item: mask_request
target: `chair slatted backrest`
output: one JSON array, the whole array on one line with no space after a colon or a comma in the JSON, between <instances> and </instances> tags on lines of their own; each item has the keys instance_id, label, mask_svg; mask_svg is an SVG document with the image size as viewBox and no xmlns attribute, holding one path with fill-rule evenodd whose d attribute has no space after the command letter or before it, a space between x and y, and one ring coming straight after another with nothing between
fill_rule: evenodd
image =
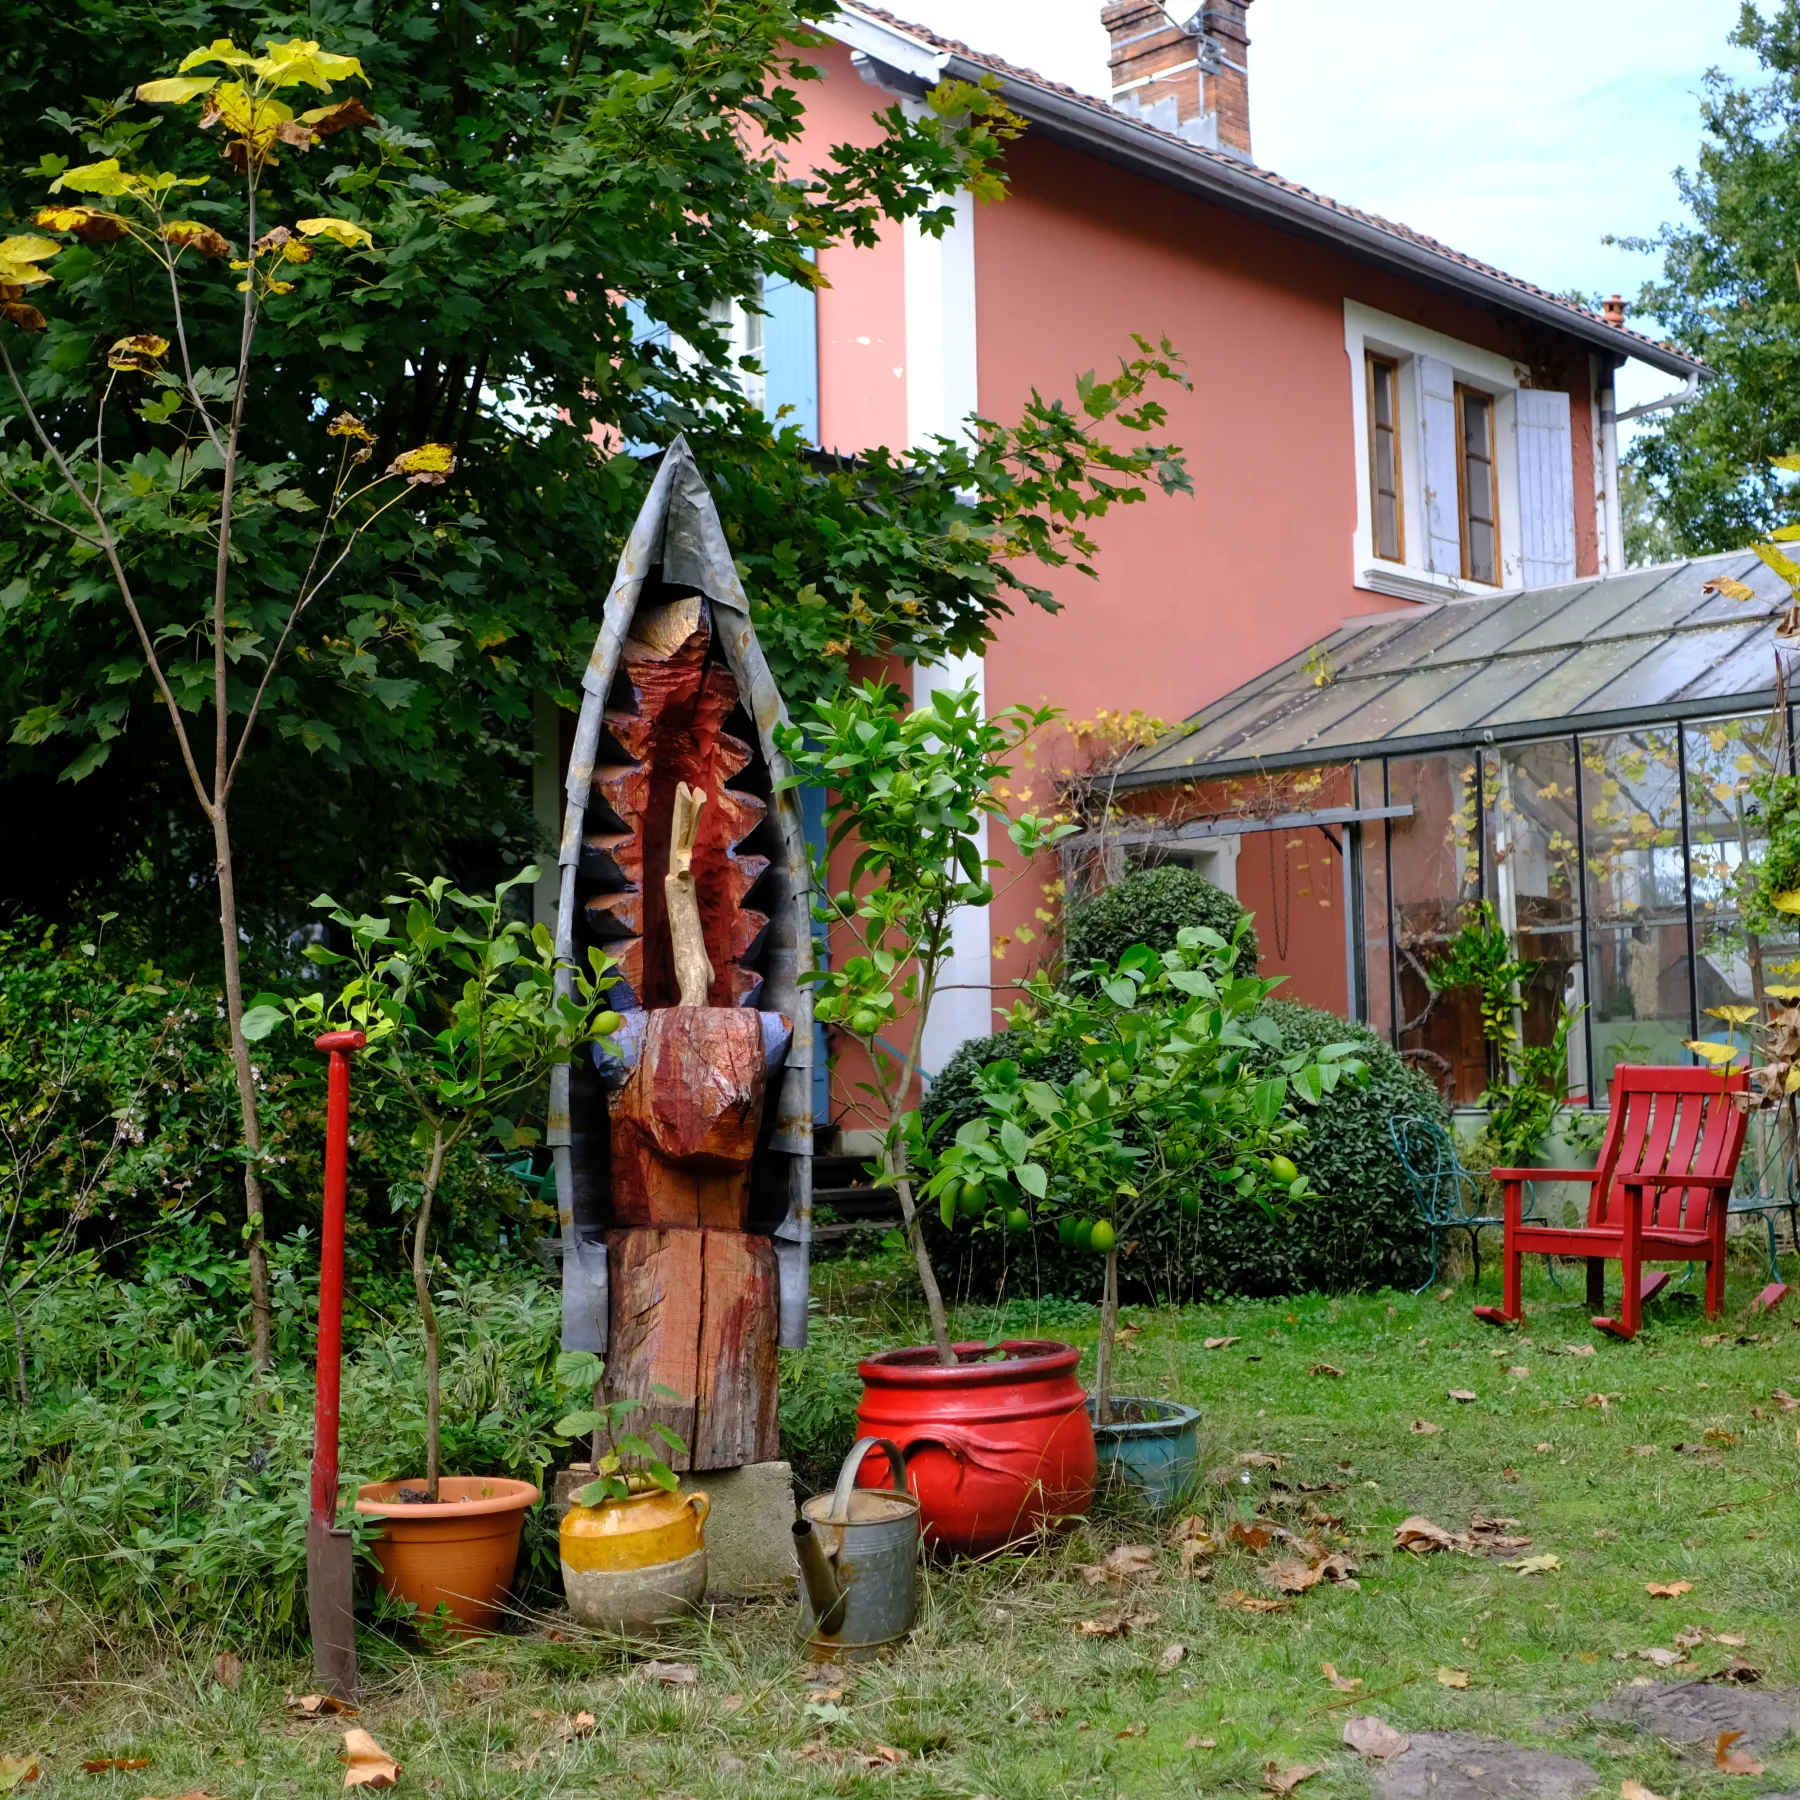
<instances>
[{"instance_id":1,"label":"chair slatted backrest","mask_svg":"<svg viewBox=\"0 0 1800 1800\"><path fill-rule=\"evenodd\" d=\"M1735 1171L1747 1128L1747 1118L1729 1097L1747 1086L1742 1070L1724 1076L1706 1068L1621 1065L1617 1070L1608 1129L1596 1164L1603 1176L1593 1185L1588 1224L1617 1228L1627 1196L1620 1182L1627 1175L1725 1175ZM1642 1219L1643 1226L1695 1230L1705 1228L1710 1203L1725 1204L1725 1198L1702 1189L1674 1186L1646 1191Z\"/></svg>"}]
</instances>

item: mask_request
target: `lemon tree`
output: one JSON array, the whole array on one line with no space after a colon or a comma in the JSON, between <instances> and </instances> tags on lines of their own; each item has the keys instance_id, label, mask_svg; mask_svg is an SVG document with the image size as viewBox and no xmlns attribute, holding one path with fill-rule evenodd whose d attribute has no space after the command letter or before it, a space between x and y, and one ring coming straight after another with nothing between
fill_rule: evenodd
<instances>
[{"instance_id":1,"label":"lemon tree","mask_svg":"<svg viewBox=\"0 0 1800 1800\"><path fill-rule=\"evenodd\" d=\"M1279 980L1236 972L1245 920L1231 940L1206 927L1184 927L1171 951L1129 948L1114 965L1095 964L1080 982L1057 988L1040 979L1027 988L1013 1022L1041 1050L1071 1049L1079 1056L1080 1072L1061 1084L1033 1078L1010 1058L988 1064L979 1083L986 1114L961 1125L950 1145L916 1144L915 1155L930 1172L924 1189L945 1222L1025 1231L1052 1222L1063 1244L1105 1257L1105 1273L1095 1390L1099 1422L1111 1421L1111 1373L1118 1312L1118 1263L1134 1227L1150 1208L1176 1206L1192 1218L1208 1205L1255 1204L1276 1224L1282 1209L1317 1197L1302 1165L1306 1128L1299 1110L1366 1071L1350 1043L1327 1045L1313 1056L1281 1053L1280 1029L1261 1007Z\"/></svg>"}]
</instances>

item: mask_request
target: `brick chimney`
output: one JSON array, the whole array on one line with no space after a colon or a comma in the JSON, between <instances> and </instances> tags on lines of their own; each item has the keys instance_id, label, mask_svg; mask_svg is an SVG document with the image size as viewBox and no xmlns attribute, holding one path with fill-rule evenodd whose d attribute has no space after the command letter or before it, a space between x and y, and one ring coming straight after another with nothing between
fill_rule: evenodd
<instances>
[{"instance_id":1,"label":"brick chimney","mask_svg":"<svg viewBox=\"0 0 1800 1800\"><path fill-rule=\"evenodd\" d=\"M1612 326L1621 327L1625 325L1627 314L1627 305L1620 295L1615 293L1602 304L1602 316L1605 323Z\"/></svg>"},{"instance_id":2,"label":"brick chimney","mask_svg":"<svg viewBox=\"0 0 1800 1800\"><path fill-rule=\"evenodd\" d=\"M1112 0L1101 13L1111 39L1112 105L1186 139L1251 160L1247 64L1248 40L1245 15L1250 0L1213 0L1190 11L1194 0L1173 0L1172 11L1152 0Z\"/></svg>"}]
</instances>

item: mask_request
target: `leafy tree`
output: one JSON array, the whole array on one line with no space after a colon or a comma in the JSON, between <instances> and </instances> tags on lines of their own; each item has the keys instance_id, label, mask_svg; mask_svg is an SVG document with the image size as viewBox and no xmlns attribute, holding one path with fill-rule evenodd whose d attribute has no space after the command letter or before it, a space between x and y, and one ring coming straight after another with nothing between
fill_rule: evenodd
<instances>
[{"instance_id":1,"label":"leafy tree","mask_svg":"<svg viewBox=\"0 0 1800 1800\"><path fill-rule=\"evenodd\" d=\"M982 857L977 833L985 820L1003 825L1024 864L1075 828L1031 814L1012 819L994 789L1013 772L1011 758L1054 713L1020 706L987 718L977 687L936 690L929 705L909 709L897 688L868 682L820 704L797 724L777 727L777 742L796 772L782 784L814 783L829 790L827 843L819 861L815 917L845 943L847 951L832 967L812 970L816 1017L864 1049L871 1079L863 1083L883 1132L879 1171L899 1196L940 1362L954 1366L946 1311L915 1206L913 1168L921 1144L913 1102L925 1025L951 955L955 916L965 907L992 904L998 857ZM844 887L833 890L829 858L842 847L852 856Z\"/></svg>"},{"instance_id":2,"label":"leafy tree","mask_svg":"<svg viewBox=\"0 0 1800 1800\"><path fill-rule=\"evenodd\" d=\"M265 283L239 405L260 519L240 522L232 569L224 711L242 720L265 676L264 722L237 771L247 930L269 943L319 885L374 895L395 866L522 854L532 831L520 798L534 693L572 700L623 531L641 500L656 448L685 430L710 473L773 666L791 697L839 685L852 654L896 647L909 656L977 647L1009 604L1051 604L1032 565L1092 566L1091 522L1115 506L1188 484L1151 389L1182 378L1169 345L1139 342L1110 379L1081 378L1069 402L1035 393L1019 417L907 456L825 457L746 405L724 326L732 302L755 309L765 280L816 281L821 248L872 241L884 219L945 228L951 189L1001 194L1000 151L1018 123L990 92L948 83L916 118L890 107L872 146L840 146L813 172L790 160L803 123L809 27L831 0L503 0L484 8L398 0L380 13L340 0L292 13L268 0L167 9L147 0L19 1L0 89L8 137L0 207L26 219L69 166L109 160L195 182L184 210L231 247L187 309L185 336L199 396L224 395L241 345L243 223L210 133L183 135L161 107L128 99L146 65L171 67L195 36L228 36L235 53L299 37L367 70L354 117L321 144L295 120L270 148L286 220L344 218L356 231ZM131 923L158 897L192 891L214 857L209 836L170 819L177 773L148 731L154 696L102 571L15 510L0 529L0 703L12 776L87 781L83 807L122 868L89 870L94 889L127 889ZM38 418L65 455L86 442L107 380L105 348L135 333L176 338L170 301L120 245L62 237L46 331L11 347ZM305 529L333 504L335 459L322 425L339 412L367 422L373 468L424 442L450 446L455 474L367 524L329 593L302 611L281 669L269 662L304 563ZM177 663L203 645L175 534L131 565L150 637ZM139 404L109 413L109 442L135 475L177 455L181 421ZM203 535L220 481L202 465L176 515ZM7 429L14 482L27 482L17 407ZM177 692L204 737L215 695Z\"/></svg>"},{"instance_id":3,"label":"leafy tree","mask_svg":"<svg viewBox=\"0 0 1800 1800\"><path fill-rule=\"evenodd\" d=\"M1644 552L1692 554L1735 549L1793 516L1790 481L1768 459L1800 451L1800 135L1800 0L1782 0L1767 16L1746 2L1729 41L1755 53L1768 79L1739 87L1716 69L1704 76L1703 137L1693 169L1677 171L1678 190L1692 221L1666 223L1654 238L1621 240L1628 248L1661 250L1663 275L1643 288L1639 303L1681 347L1705 361L1715 375L1687 405L1652 416L1630 451L1630 467L1650 486L1663 535Z\"/></svg>"}]
</instances>

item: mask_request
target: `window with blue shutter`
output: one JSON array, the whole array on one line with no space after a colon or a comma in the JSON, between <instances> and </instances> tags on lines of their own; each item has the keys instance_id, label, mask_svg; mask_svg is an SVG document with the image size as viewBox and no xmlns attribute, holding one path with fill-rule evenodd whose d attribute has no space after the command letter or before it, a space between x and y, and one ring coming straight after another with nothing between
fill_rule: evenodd
<instances>
[{"instance_id":1,"label":"window with blue shutter","mask_svg":"<svg viewBox=\"0 0 1800 1800\"><path fill-rule=\"evenodd\" d=\"M818 444L820 434L816 291L809 285L781 277L767 277L763 290L762 359L766 374L763 410L778 427L796 423L809 443ZM791 408L783 418L781 408Z\"/></svg>"},{"instance_id":2,"label":"window with blue shutter","mask_svg":"<svg viewBox=\"0 0 1800 1800\"><path fill-rule=\"evenodd\" d=\"M1422 354L1414 358L1419 400L1420 462L1425 530L1426 568L1457 578L1462 572L1462 549L1459 511L1458 441L1455 375L1448 362Z\"/></svg>"},{"instance_id":3,"label":"window with blue shutter","mask_svg":"<svg viewBox=\"0 0 1800 1800\"><path fill-rule=\"evenodd\" d=\"M1517 394L1517 438L1520 497L1521 576L1523 587L1534 588L1574 581L1576 573L1572 452L1569 396L1561 391L1522 389Z\"/></svg>"}]
</instances>

